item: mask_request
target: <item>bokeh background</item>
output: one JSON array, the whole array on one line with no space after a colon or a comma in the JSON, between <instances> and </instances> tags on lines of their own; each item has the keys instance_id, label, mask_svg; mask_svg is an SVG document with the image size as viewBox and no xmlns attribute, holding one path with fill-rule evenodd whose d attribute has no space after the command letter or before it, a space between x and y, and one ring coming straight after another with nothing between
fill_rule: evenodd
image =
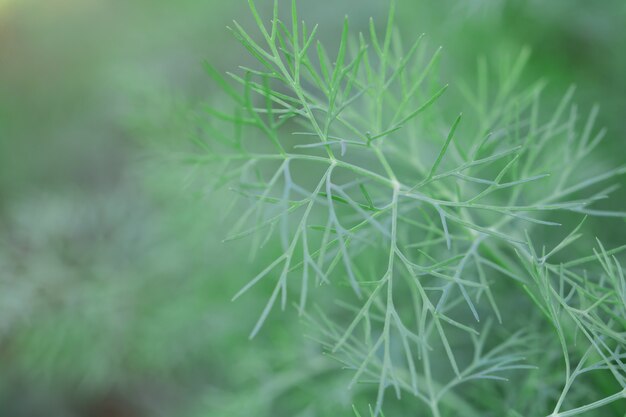
<instances>
[{"instance_id":1,"label":"bokeh background","mask_svg":"<svg viewBox=\"0 0 626 417\"><path fill-rule=\"evenodd\" d=\"M195 128L186 110L214 95L215 88L201 68L204 60L225 71L250 60L225 28L233 18L251 28L246 1L184 0L0 0L0 417L125 417L348 416L351 399L345 388L348 376L337 375L336 365L320 356L316 343L307 340L295 314L273 314L260 336L250 343L247 336L268 294L254 291L244 302L230 303L231 296L257 268L249 259L246 247L223 245L225 206L218 197L189 186L185 172L170 161L163 150L188 136ZM626 138L626 5L623 0L477 0L455 1L398 0L398 23L403 34L411 38L425 31L431 44L444 46L443 76L453 85L459 79L471 82L478 57L494 58L530 46L533 52L525 78L549 80L547 103L558 100L569 84L577 84L576 100L584 112L596 103L602 106L598 124L608 127L609 136L597 156L611 167L623 161ZM322 40L332 44L340 32L342 17L348 14L354 28L366 30L369 16L384 24L388 3L380 0L300 0L300 12L308 22L320 23ZM618 230L602 231L608 246L619 241ZM613 205L623 208L626 198L622 190ZM259 9L268 13L270 1L258 0Z\"/></svg>"}]
</instances>

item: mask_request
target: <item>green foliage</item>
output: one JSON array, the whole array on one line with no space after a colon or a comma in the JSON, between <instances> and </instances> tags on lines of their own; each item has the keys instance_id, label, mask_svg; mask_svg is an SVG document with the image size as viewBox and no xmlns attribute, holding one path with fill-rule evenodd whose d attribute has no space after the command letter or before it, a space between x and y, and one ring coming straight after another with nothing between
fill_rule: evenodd
<instances>
[{"instance_id":1,"label":"green foliage","mask_svg":"<svg viewBox=\"0 0 626 417\"><path fill-rule=\"evenodd\" d=\"M572 218L583 215L623 218L626 214L595 207L615 189L614 184L602 185L626 172L625 166L599 173L587 161L607 132L594 128L597 108L581 121L576 105L572 105L573 89L568 90L553 112L540 108L544 82L522 87L519 82L530 53L525 49L512 61L503 61L493 69L481 60L475 86L461 86L456 102L444 100L448 85L440 81L440 48L432 52L421 35L407 46L394 25L394 4L382 35L370 20L369 37L350 33L347 17L334 51L315 41L317 30L300 21L293 1L288 22L280 21L277 1L268 26L250 0L252 14L260 32L260 41L236 22L231 31L257 62L254 68L242 67L242 74L229 74L231 82L207 63L207 70L226 95L207 108L201 133L194 138L195 151L185 153L182 159L197 166L214 165L213 191L229 185L249 206L238 215L227 242L250 237L252 250L274 257L232 299L243 297L254 287L269 284L270 294L249 337L257 336L275 308L285 309L290 300L313 328L312 337L354 374L348 388L373 386L371 415L380 416L389 391L417 400L433 415L481 415L511 408L496 395L488 406L469 398L456 388L461 384L490 387L533 369L531 347L547 336L542 319L553 326L566 363L563 393L547 400L554 408L551 417L576 415L623 399L626 380L622 360L624 344L624 275L616 257L623 248L596 252L597 266L581 270L596 258L566 259L570 245L584 235L581 224L549 250L545 249ZM610 373L620 388L615 393L592 400L576 392L574 381L589 372ZM505 282L506 291L529 300L527 326L514 332L502 322L511 315L494 289L496 282ZM534 235L546 241L538 254L529 238ZM577 367L571 370L571 357L583 352ZM583 335L588 346L571 342ZM266 242L278 242L278 249L265 248ZM506 387L515 396L515 380Z\"/></svg>"},{"instance_id":2,"label":"green foliage","mask_svg":"<svg viewBox=\"0 0 626 417\"><path fill-rule=\"evenodd\" d=\"M258 12L250 14L245 1L115 2L0 0L0 236L0 417L170 416L191 417L481 416L502 417L565 415L624 417L624 283L624 233L623 140L624 57L626 8L623 1L540 0L399 0L393 17L386 19L387 4L378 0L322 0L299 2L296 14L286 3L256 2ZM235 15L234 38L223 29ZM197 59L208 58L209 81ZM272 49L257 22L275 42Z\"/></svg>"}]
</instances>

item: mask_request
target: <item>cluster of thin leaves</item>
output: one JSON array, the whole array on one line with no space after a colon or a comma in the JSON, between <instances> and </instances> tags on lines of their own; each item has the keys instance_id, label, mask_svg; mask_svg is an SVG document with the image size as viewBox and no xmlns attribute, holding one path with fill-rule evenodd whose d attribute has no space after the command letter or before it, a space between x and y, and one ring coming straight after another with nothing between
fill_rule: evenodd
<instances>
[{"instance_id":1,"label":"cluster of thin leaves","mask_svg":"<svg viewBox=\"0 0 626 417\"><path fill-rule=\"evenodd\" d=\"M598 240L593 256L559 264L549 264L549 254L538 255L529 241L530 252L520 255L533 282L525 287L532 299L555 330L562 349L565 366L565 384L550 417L574 416L626 398L626 303L626 278L620 263L614 254L625 249L621 247L607 251ZM614 394L602 398L592 399L588 392L574 393L574 406L568 410L562 411L577 379L581 379L592 373L600 373L600 378L613 380L618 388ZM579 270L575 268L590 262L598 262L602 269L589 274L586 269ZM570 244L577 235L575 230L556 247L562 248ZM573 368L573 358L577 359L577 364Z\"/></svg>"},{"instance_id":2,"label":"cluster of thin leaves","mask_svg":"<svg viewBox=\"0 0 626 417\"><path fill-rule=\"evenodd\" d=\"M624 215L590 208L593 203L606 197L615 187L596 191L597 185L626 171L625 167L580 178L582 162L604 137L604 130L594 134L595 108L580 131L577 109L571 103L573 90L568 91L550 118L545 120L539 108L542 82L518 92L518 83L529 52L524 51L513 61L492 75L481 60L476 87L460 87L472 111L462 124L460 114L449 118L439 101L448 87L438 82L439 49L430 54L422 35L406 48L393 23L393 5L382 37L370 21L370 36L349 34L347 18L333 59L316 37L317 29L299 21L294 1L290 23L280 21L277 1L268 26L250 0L250 8L260 31L260 42L235 22L231 31L257 61L256 68L242 67L242 75L230 74L231 82L208 64L207 70L232 102L206 108L208 119L196 141L200 152L184 157L197 164L213 163L222 174L215 177L214 188L226 185L252 203L239 217L227 241L251 236L253 251L274 240L280 242L281 252L234 296L238 298L262 281L273 281L273 290L250 336L257 334L275 306L286 307L289 294L296 294L299 313L305 314L311 286L346 283L353 290L353 301L346 305L350 322L318 313L310 320L320 323L320 339L330 352L354 372L353 382L373 382L378 387L373 415L379 415L387 388L393 388L399 398L403 390L422 400L437 417L443 400L460 383L477 379L501 380L511 371L527 368L520 353L527 337L520 334L509 336L502 344L486 348L487 326L483 315L503 319L490 285L495 277L506 277L528 285L528 277L519 277L501 260L507 251L517 250L532 260L533 278L547 280L547 275L556 273L573 288L579 279L545 261L569 242L540 257L532 255L524 229L559 227L553 216L563 211L612 216ZM588 306L577 312L566 302L559 307L576 317L598 349L608 341L592 332L610 328L606 322L590 321ZM461 333L474 344L474 358L460 360L447 335ZM445 357L451 374L447 383L433 372L432 359L436 355ZM603 349L604 366L619 371L620 351ZM585 292L584 301L599 309L604 304ZM568 367L566 391L583 367L571 372ZM562 398L553 416L573 415L558 412ZM550 298L549 286L540 294ZM547 312L557 308L551 300Z\"/></svg>"}]
</instances>

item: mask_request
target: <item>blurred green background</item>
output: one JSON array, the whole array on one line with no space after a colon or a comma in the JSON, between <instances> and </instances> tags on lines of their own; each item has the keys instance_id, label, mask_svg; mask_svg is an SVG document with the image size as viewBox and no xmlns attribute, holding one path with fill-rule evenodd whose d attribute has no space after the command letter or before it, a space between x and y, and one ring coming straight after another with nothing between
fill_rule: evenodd
<instances>
[{"instance_id":1,"label":"blurred green background","mask_svg":"<svg viewBox=\"0 0 626 417\"><path fill-rule=\"evenodd\" d=\"M350 416L351 394L344 389L349 375L333 372L337 365L321 357L316 343L307 340L295 314L273 314L260 336L250 343L247 336L268 294L258 290L243 301L231 304L230 297L257 269L243 247L222 245L224 212L218 196L205 194L176 166L156 150L183 140L195 129L185 110L202 100L209 100L215 89L201 67L204 59L224 71L250 60L225 28L234 17L248 28L251 20L244 0L117 1L91 0L0 0L0 417L73 416ZM525 78L549 80L549 100L556 101L570 84L578 85L577 99L583 112L600 103L599 124L608 127L609 135L599 154L611 167L622 160L626 143L626 3L622 0L587 1L579 0L505 0L429 1L399 0L399 28L409 39L425 31L433 45L444 45L443 78L472 82L478 57L516 53L526 44L534 50ZM333 44L346 13L356 29L366 30L369 15L384 25L388 2L377 0L301 0L301 14L309 23L320 23L322 40ZM605 231L608 247L617 240L619 231ZM623 190L613 205L622 208L626 201ZM259 8L267 14L270 2L258 0Z\"/></svg>"}]
</instances>

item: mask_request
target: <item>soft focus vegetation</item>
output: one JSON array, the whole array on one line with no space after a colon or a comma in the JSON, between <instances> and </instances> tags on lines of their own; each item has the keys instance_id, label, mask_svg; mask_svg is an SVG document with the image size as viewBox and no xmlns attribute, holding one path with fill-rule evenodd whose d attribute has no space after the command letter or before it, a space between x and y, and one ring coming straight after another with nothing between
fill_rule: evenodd
<instances>
[{"instance_id":1,"label":"soft focus vegetation","mask_svg":"<svg viewBox=\"0 0 626 417\"><path fill-rule=\"evenodd\" d=\"M305 416L490 416L626 416L626 315L624 191L626 82L626 5L621 1L396 1L395 23L388 25L389 2L356 0L299 2L295 42L290 2L280 0L277 14L286 26L274 54L257 24L271 31L272 1L257 1L258 23L244 1L154 1L0 0L0 416ZM233 18L272 58L239 44ZM326 49L311 41L306 58L293 59L307 46L301 20Z\"/></svg>"}]
</instances>

